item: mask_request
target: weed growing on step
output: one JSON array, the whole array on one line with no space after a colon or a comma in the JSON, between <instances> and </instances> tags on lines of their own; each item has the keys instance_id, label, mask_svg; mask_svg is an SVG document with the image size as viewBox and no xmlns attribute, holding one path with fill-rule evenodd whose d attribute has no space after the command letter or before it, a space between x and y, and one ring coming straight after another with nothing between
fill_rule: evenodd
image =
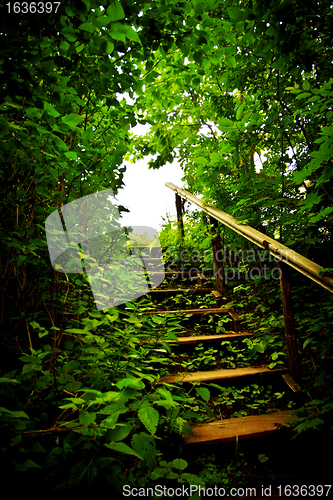
<instances>
[{"instance_id":1,"label":"weed growing on step","mask_svg":"<svg viewBox=\"0 0 333 500\"><path fill-rule=\"evenodd\" d=\"M213 387L218 394L213 397L211 402L214 412L219 419L234 418L243 416L260 414L281 409L281 402L285 408L289 408L293 407L293 401L288 398L285 391L274 391L273 385L260 385L256 383L243 387L229 386L219 386L216 384L210 384L210 387Z\"/></svg>"}]
</instances>

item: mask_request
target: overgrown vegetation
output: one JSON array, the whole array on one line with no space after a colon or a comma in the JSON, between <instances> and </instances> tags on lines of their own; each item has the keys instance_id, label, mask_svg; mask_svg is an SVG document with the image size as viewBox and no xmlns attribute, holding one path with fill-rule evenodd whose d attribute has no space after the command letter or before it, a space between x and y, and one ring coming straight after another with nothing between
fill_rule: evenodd
<instances>
[{"instance_id":1,"label":"overgrown vegetation","mask_svg":"<svg viewBox=\"0 0 333 500\"><path fill-rule=\"evenodd\" d=\"M174 368L182 371L240 366L262 360L272 368L287 365L279 284L273 273L274 263L227 229L219 228L221 243L227 254L224 266L227 289L226 304L239 312L243 327L254 335L238 343L225 342L205 350L199 345L193 357L184 357L166 342L187 334L226 333L231 329L223 317L203 316L197 325L189 318L139 315L154 306L149 296L97 313L86 273L71 276L55 272L50 264L45 235L45 221L50 214L73 200L111 187L115 195L123 185L124 162L154 154L149 166L155 169L177 158L184 170L184 187L225 211L319 263L328 276L332 269L332 215L333 207L332 146L332 8L330 2L289 0L207 1L152 0L99 2L92 0L69 0L62 2L56 15L8 13L8 4L1 9L0 90L1 318L0 436L3 478L12 493L60 490L121 492L123 485L140 486L183 484L237 486L249 484L256 475L269 483L285 474L273 455L278 448L236 453L233 459L208 452L194 459L182 448L180 434L190 432L190 423L274 410L276 404L296 408L300 418L293 433L311 458L312 443L332 444L332 295L296 272L292 274L295 320L299 338L302 390L297 402L287 389L255 382L244 387L191 384L189 388L159 383L160 376ZM160 235L166 266L183 265L182 250L209 279L213 276L210 229L204 216L196 212L185 216L185 241L181 242L177 227L167 217ZM159 309L212 307L214 298L189 294L160 302ZM146 137L134 137L129 129L138 122L152 125ZM169 280L168 287L179 286L178 281Z\"/></svg>"}]
</instances>

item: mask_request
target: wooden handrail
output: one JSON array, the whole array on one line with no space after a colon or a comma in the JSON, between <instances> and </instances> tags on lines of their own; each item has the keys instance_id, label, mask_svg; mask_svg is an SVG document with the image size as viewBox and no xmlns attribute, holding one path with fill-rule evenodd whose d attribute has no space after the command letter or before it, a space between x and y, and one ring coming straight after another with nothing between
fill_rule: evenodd
<instances>
[{"instance_id":1,"label":"wooden handrail","mask_svg":"<svg viewBox=\"0 0 333 500\"><path fill-rule=\"evenodd\" d=\"M177 193L181 197L196 205L205 212L259 247L269 251L275 257L287 264L333 293L333 278L319 275L320 270L320 266L312 261L301 255L277 241L267 236L253 228L244 224L233 217L212 205L203 203L199 198L187 191L167 181L166 186Z\"/></svg>"}]
</instances>

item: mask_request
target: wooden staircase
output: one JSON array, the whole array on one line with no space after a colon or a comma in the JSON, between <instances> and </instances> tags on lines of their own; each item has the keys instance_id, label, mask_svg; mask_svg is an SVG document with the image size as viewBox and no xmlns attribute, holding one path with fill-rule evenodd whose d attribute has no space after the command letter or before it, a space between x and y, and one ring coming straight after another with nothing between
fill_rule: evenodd
<instances>
[{"instance_id":1,"label":"wooden staircase","mask_svg":"<svg viewBox=\"0 0 333 500\"><path fill-rule=\"evenodd\" d=\"M260 415L253 415L222 420L218 420L205 424L199 424L192 427L193 435L183 434L183 442L187 445L213 445L236 441L237 440L267 436L276 432L279 426L285 426L287 421L295 419L290 410L282 410Z\"/></svg>"},{"instance_id":2,"label":"wooden staircase","mask_svg":"<svg viewBox=\"0 0 333 500\"><path fill-rule=\"evenodd\" d=\"M274 434L282 427L288 426L290 422L296 418L291 410L284 409L270 412L265 414L253 415L232 418L218 419L212 422L191 425L192 434L182 434L183 444L188 446L199 445L210 445L224 443ZM263 379L272 383L282 376L289 389L296 392L299 388L290 376L288 368L281 368L269 369L267 365L234 368L170 374L161 377L158 383L174 386L191 383L213 383L225 385L225 382ZM240 318L234 308L223 307L170 310L162 310L158 308L140 313L140 315L168 315L188 317L189 314L199 318L203 315L227 315L231 320L228 326L230 331L225 334L206 335L179 337L175 340L167 341L172 349L177 350L180 346L184 349L190 349L200 344L207 348L221 344L224 340L235 341L245 338L251 338L254 334L241 330ZM172 277L173 285L175 282L174 277L177 271L170 273L165 273L165 280L161 287L150 291L150 295L158 305L161 298L166 297L178 296L189 292L190 288L162 288ZM214 288L208 286L202 273L197 272L197 288L193 292L194 298L200 294L213 294L218 303L225 301L220 293ZM181 282L184 286L184 269L182 269ZM187 278L193 280L193 271Z\"/></svg>"}]
</instances>

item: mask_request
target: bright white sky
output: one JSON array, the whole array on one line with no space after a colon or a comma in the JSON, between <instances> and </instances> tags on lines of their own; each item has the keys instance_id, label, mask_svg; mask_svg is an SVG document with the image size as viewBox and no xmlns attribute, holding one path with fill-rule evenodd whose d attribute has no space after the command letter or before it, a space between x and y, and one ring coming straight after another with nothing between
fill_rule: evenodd
<instances>
[{"instance_id":1,"label":"bright white sky","mask_svg":"<svg viewBox=\"0 0 333 500\"><path fill-rule=\"evenodd\" d=\"M165 186L165 182L171 182L180 187L184 187L181 179L183 175L181 168L177 162L174 162L158 169L158 170L148 169L149 156L133 164L125 161L126 167L126 171L124 174L124 181L125 187L119 191L116 197L117 202L130 210L130 213L123 213L121 220L121 225L142 226L149 226L158 231L163 222L162 218L167 214L176 217L175 198L175 193ZM147 128L141 125L138 125L130 131L140 135L146 133Z\"/></svg>"}]
</instances>

